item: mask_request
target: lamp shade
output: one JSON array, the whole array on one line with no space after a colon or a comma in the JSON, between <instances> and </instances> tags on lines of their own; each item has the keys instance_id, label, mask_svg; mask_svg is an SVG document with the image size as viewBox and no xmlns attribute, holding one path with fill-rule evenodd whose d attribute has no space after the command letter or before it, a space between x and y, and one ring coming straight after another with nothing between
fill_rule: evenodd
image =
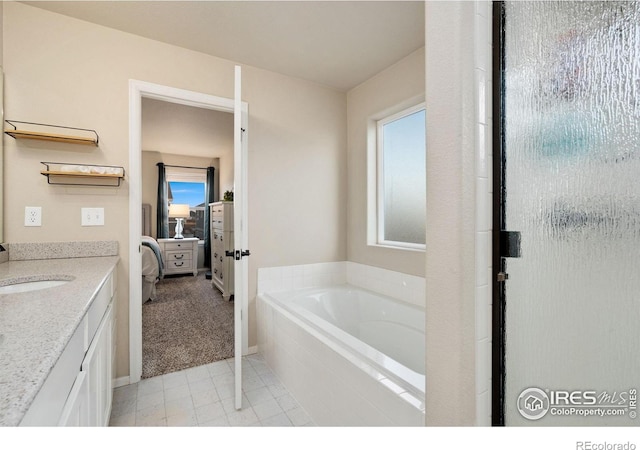
<instances>
[{"instance_id":1,"label":"lamp shade","mask_svg":"<svg viewBox=\"0 0 640 450\"><path fill-rule=\"evenodd\" d=\"M184 218L190 216L190 208L188 204L171 204L169 207L169 217L176 218Z\"/></svg>"}]
</instances>

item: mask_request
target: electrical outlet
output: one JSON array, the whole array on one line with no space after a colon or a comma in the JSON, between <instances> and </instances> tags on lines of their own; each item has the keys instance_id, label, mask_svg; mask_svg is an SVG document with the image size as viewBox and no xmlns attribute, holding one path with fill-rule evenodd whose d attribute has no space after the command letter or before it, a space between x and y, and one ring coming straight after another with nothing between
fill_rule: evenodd
<instances>
[{"instance_id":1,"label":"electrical outlet","mask_svg":"<svg viewBox=\"0 0 640 450\"><path fill-rule=\"evenodd\" d=\"M37 227L41 226L42 214L41 207L30 207L28 205L25 209L25 226L32 227Z\"/></svg>"},{"instance_id":2,"label":"electrical outlet","mask_svg":"<svg viewBox=\"0 0 640 450\"><path fill-rule=\"evenodd\" d=\"M104 208L81 208L81 226L104 226Z\"/></svg>"}]
</instances>

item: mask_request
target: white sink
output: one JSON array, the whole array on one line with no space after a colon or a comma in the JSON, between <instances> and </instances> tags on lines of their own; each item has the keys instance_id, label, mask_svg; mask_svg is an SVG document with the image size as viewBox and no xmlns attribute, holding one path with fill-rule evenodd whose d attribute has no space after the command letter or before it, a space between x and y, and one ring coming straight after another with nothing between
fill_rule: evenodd
<instances>
[{"instance_id":1,"label":"white sink","mask_svg":"<svg viewBox=\"0 0 640 450\"><path fill-rule=\"evenodd\" d=\"M23 281L25 282L17 281L13 284L9 284L4 286L0 286L0 294L8 294L25 292L38 290L45 289L62 285L67 283L71 280L40 280L36 281Z\"/></svg>"}]
</instances>

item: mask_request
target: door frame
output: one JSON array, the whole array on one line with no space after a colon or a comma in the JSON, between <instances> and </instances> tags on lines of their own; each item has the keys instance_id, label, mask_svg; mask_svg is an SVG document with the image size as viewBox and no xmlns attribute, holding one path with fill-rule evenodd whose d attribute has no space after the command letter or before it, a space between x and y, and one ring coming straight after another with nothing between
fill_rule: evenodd
<instances>
[{"instance_id":1,"label":"door frame","mask_svg":"<svg viewBox=\"0 0 640 450\"><path fill-rule=\"evenodd\" d=\"M493 156L492 167L493 171L492 180L493 185L492 224L492 367L492 381L491 416L492 426L505 426L504 412L505 392L505 341L506 334L505 321L505 283L498 281L499 273L504 271L504 258L502 258L501 231L506 229L504 208L505 188L504 184L506 164L504 152L504 104L503 100L504 74L504 1L494 1L492 8L492 40L493 44L492 59L492 107L493 115L492 128Z\"/></svg>"},{"instance_id":2,"label":"door frame","mask_svg":"<svg viewBox=\"0 0 640 450\"><path fill-rule=\"evenodd\" d=\"M142 98L149 98L189 106L225 112L234 113L234 99L215 96L207 94L138 80L130 79L129 86L129 275L129 385L140 381L142 372L142 289L140 280L142 275L140 245L142 220L140 210L142 202L142 148L141 144L142 126ZM242 320L243 354L248 352L248 320ZM247 130L248 116L248 103L242 101L242 117L243 127ZM245 294L241 307L246 316L248 305L248 299Z\"/></svg>"}]
</instances>

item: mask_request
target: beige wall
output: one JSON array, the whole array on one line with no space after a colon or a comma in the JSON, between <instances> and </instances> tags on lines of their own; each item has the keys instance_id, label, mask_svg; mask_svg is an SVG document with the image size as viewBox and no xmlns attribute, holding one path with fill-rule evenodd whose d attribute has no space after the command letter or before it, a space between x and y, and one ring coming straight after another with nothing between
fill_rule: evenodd
<instances>
[{"instance_id":1,"label":"beige wall","mask_svg":"<svg viewBox=\"0 0 640 450\"><path fill-rule=\"evenodd\" d=\"M227 190L233 190L233 114L207 109L188 106L147 98L142 98L142 151L155 151L160 153L198 157L210 160L214 158L219 159L219 165L216 164L216 201ZM184 165L190 165L178 161L171 164Z\"/></svg>"},{"instance_id":2,"label":"beige wall","mask_svg":"<svg viewBox=\"0 0 640 450\"><path fill-rule=\"evenodd\" d=\"M347 93L348 119L348 177L349 181L348 192L348 260L418 276L424 276L425 264L425 255L424 251L402 250L385 247L367 245L367 133L369 121L382 118L381 113L413 99L416 103L406 104L406 108L424 100L425 84L425 65L424 48L416 51Z\"/></svg>"},{"instance_id":3,"label":"beige wall","mask_svg":"<svg viewBox=\"0 0 640 450\"><path fill-rule=\"evenodd\" d=\"M40 161L54 161L121 165L128 169L128 81L135 79L229 98L233 96L233 62L138 37L52 13L18 3L5 3L4 24L5 113L7 118L96 129L100 136L100 148L20 141L4 136L6 171L6 242L30 242L114 239L119 242L121 261L118 271L118 346L117 375L124 376L129 373L128 336L128 247L128 178L120 188L70 188L49 186L40 172ZM255 307L256 275L258 267L344 260L346 256L346 94L319 85L246 66L243 71L243 99L249 103L249 234L250 245L249 345L255 345ZM80 227L80 207L105 207L105 227ZM43 227L24 228L23 223L24 206L43 206Z\"/></svg>"},{"instance_id":4,"label":"beige wall","mask_svg":"<svg viewBox=\"0 0 640 450\"><path fill-rule=\"evenodd\" d=\"M3 22L4 6L4 2L0 2L0 67L3 63Z\"/></svg>"}]
</instances>

